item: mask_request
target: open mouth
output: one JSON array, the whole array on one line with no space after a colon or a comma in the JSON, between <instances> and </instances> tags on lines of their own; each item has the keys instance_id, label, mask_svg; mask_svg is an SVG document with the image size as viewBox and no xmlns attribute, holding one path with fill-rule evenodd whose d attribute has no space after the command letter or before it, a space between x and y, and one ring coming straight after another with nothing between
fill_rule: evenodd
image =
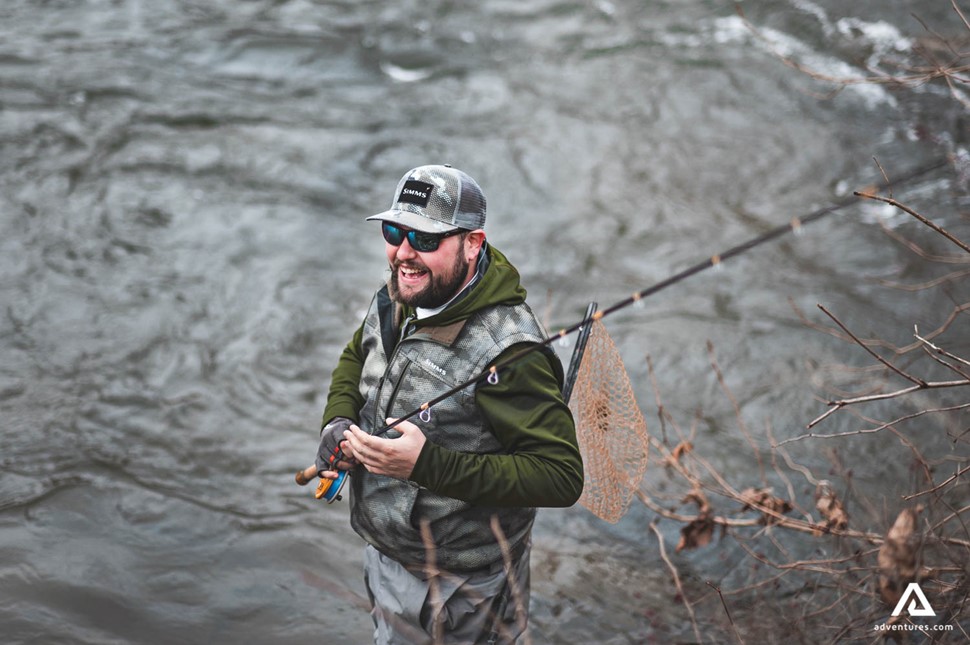
<instances>
[{"instance_id":1,"label":"open mouth","mask_svg":"<svg viewBox=\"0 0 970 645\"><path fill-rule=\"evenodd\" d=\"M421 281L428 272L426 269L404 266L399 266L399 273L400 279L406 283L413 283Z\"/></svg>"}]
</instances>

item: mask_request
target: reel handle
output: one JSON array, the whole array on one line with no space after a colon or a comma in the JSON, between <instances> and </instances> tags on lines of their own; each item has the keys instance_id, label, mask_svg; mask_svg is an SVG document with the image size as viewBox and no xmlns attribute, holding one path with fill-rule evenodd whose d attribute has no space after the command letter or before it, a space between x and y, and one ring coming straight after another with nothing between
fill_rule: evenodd
<instances>
[{"instance_id":1,"label":"reel handle","mask_svg":"<svg viewBox=\"0 0 970 645\"><path fill-rule=\"evenodd\" d=\"M307 485L311 481L318 476L318 471L315 465L311 465L305 469L297 472L295 476L295 480L298 485L303 486Z\"/></svg>"}]
</instances>

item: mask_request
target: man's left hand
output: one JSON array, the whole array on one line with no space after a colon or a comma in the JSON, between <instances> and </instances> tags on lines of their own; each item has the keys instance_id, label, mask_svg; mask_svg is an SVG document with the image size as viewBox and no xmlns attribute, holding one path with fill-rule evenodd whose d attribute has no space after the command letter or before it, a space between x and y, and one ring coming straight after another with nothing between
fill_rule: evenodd
<instances>
[{"instance_id":1,"label":"man's left hand","mask_svg":"<svg viewBox=\"0 0 970 645\"><path fill-rule=\"evenodd\" d=\"M400 437L391 439L371 436L354 426L344 433L356 459L370 472L406 480L410 475L426 441L426 437L416 425L407 421L403 421L394 428L401 433ZM395 423L395 419L387 418L386 423Z\"/></svg>"}]
</instances>

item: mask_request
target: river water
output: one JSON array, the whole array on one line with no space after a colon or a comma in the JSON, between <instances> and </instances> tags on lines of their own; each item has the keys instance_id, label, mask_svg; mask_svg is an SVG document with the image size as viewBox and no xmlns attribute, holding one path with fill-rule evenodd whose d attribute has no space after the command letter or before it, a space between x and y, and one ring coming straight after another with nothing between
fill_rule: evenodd
<instances>
[{"instance_id":1,"label":"river water","mask_svg":"<svg viewBox=\"0 0 970 645\"><path fill-rule=\"evenodd\" d=\"M489 199L488 235L520 268L534 307L554 329L578 319L590 299L608 305L678 270L881 178L873 157L893 176L952 153L958 162L896 190L895 196L968 238L966 112L939 82L908 90L867 83L836 91L781 63L779 51L828 76L859 76L872 64L919 62L917 48L929 38L909 2L778 0L744 7L766 41L752 34L731 5L706 0L479 2L89 0L85 2L7 0L0 8L0 464L0 641L15 643L248 643L367 642L370 629L360 572L361 542L348 527L346 503L326 507L293 483L293 472L312 462L331 368L384 275L383 243L365 216L386 208L399 175L414 165L449 162L477 177ZM608 319L653 433L657 413L644 357L651 355L666 408L686 426L701 407L699 444L725 473L747 486L752 462L736 432L733 413L711 373L705 342L710 339L746 418L789 437L820 412L825 364L853 360L854 349L801 323L788 300L824 323L814 304L824 303L850 325L905 345L915 324L934 329L967 289L953 284L949 295L916 295L879 286L877 278L919 282L941 274L886 237L878 223L949 251L899 211L871 204L856 206ZM610 526L580 508L541 511L536 531L532 631L534 642L638 642L691 637L641 505ZM962 32L949 2L934 0L917 8L922 21L947 36ZM855 472L874 488L895 480L869 444ZM717 552L677 556L701 578L721 578ZM826 463L820 451L805 445L797 456L808 464ZM670 552L679 527L662 523Z\"/></svg>"}]
</instances>

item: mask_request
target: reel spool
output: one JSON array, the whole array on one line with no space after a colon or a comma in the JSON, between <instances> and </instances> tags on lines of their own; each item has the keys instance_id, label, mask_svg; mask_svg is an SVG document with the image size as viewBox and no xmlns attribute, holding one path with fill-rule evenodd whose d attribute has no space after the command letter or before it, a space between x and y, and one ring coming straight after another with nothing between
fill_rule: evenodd
<instances>
[{"instance_id":1,"label":"reel spool","mask_svg":"<svg viewBox=\"0 0 970 645\"><path fill-rule=\"evenodd\" d=\"M315 499L325 499L329 505L342 499L340 493L346 481L349 471L340 471L337 478L333 480L324 478L320 478L315 495Z\"/></svg>"}]
</instances>

